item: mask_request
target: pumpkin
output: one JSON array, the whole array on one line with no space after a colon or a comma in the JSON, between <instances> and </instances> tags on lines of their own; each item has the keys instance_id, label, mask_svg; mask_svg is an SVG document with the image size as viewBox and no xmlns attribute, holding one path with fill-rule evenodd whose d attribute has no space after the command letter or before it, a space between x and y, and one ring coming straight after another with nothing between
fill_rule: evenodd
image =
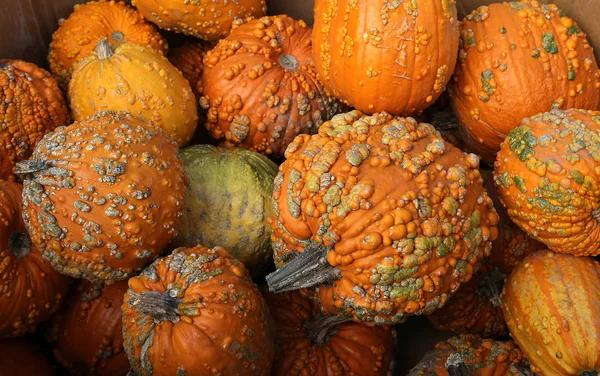
<instances>
[{"instance_id":1,"label":"pumpkin","mask_svg":"<svg viewBox=\"0 0 600 376\"><path fill-rule=\"evenodd\" d=\"M46 133L59 126L67 125L70 121L70 115L61 91L56 82L48 72L30 63L18 60L0 60L0 122L1 126L0 131L0 179L9 180L16 180L17 178L13 173L16 162L27 159L31 154L36 145Z\"/></svg>"},{"instance_id":2,"label":"pumpkin","mask_svg":"<svg viewBox=\"0 0 600 376\"><path fill-rule=\"evenodd\" d=\"M265 298L276 323L276 353L272 376L325 375L363 375L382 376L391 375L394 364L394 346L396 338L394 329L390 327L376 326L368 326L352 322L346 322L339 316L322 316L306 295L311 293L299 290L277 294L266 294Z\"/></svg>"},{"instance_id":3,"label":"pumpkin","mask_svg":"<svg viewBox=\"0 0 600 376\"><path fill-rule=\"evenodd\" d=\"M600 112L577 110L553 110L548 113L540 114L524 119L521 125L510 132L503 144L496 163L494 177L500 199L512 220L528 234L554 251L579 255L600 255L600 244L597 240L600 235L600 225L598 221L600 209L598 184L600 184L600 149L598 141L598 130L600 130Z\"/></svg>"},{"instance_id":4,"label":"pumpkin","mask_svg":"<svg viewBox=\"0 0 600 376\"><path fill-rule=\"evenodd\" d=\"M183 209L183 201L187 180L176 144L159 128L148 124L130 114L106 111L66 127L62 127L49 134L39 143L30 160L18 163L17 170L24 178L23 202L24 208L23 216L33 242L59 272L78 278L94 280L121 280L139 272L156 258L176 232Z\"/></svg>"},{"instance_id":5,"label":"pumpkin","mask_svg":"<svg viewBox=\"0 0 600 376\"><path fill-rule=\"evenodd\" d=\"M72 79L69 85L69 97L73 120L80 121L103 110L126 111L162 127L181 146L186 145L190 140L197 126L198 116L196 101L189 83L177 69L171 65L166 58L150 48L126 42L113 50L105 38L98 43L95 53L84 59L75 66Z\"/></svg>"},{"instance_id":6,"label":"pumpkin","mask_svg":"<svg viewBox=\"0 0 600 376\"><path fill-rule=\"evenodd\" d=\"M485 339L472 335L461 335L438 343L433 351L426 354L422 361L409 372L407 376L426 376L430 375L443 376L527 376L532 375L520 349L511 341L502 342Z\"/></svg>"},{"instance_id":7,"label":"pumpkin","mask_svg":"<svg viewBox=\"0 0 600 376\"><path fill-rule=\"evenodd\" d=\"M52 376L56 374L53 368L31 339L23 338L17 338L13 339L0 341L0 365L3 375L12 376Z\"/></svg>"},{"instance_id":8,"label":"pumpkin","mask_svg":"<svg viewBox=\"0 0 600 376\"><path fill-rule=\"evenodd\" d=\"M199 99L202 94L202 75L204 67L203 60L208 51L210 51L215 45L211 43L186 40L182 45L169 50L168 58L172 65L178 69L179 69L183 76L189 83L196 98Z\"/></svg>"},{"instance_id":9,"label":"pumpkin","mask_svg":"<svg viewBox=\"0 0 600 376\"><path fill-rule=\"evenodd\" d=\"M424 109L433 103L445 89L455 67L458 50L458 23L455 0L424 0L414 1L364 0L339 0L335 2L324 0L315 0L315 14L313 49L316 69L324 86L352 107L369 114L385 111L405 116Z\"/></svg>"},{"instance_id":10,"label":"pumpkin","mask_svg":"<svg viewBox=\"0 0 600 376\"><path fill-rule=\"evenodd\" d=\"M592 258L554 253L550 251L539 251L529 256L516 267L506 282L502 295L502 307L510 333L531 363L531 369L537 374L549 376L569 375L596 376L600 370L600 263Z\"/></svg>"},{"instance_id":11,"label":"pumpkin","mask_svg":"<svg viewBox=\"0 0 600 376\"><path fill-rule=\"evenodd\" d=\"M496 238L498 217L482 184L477 156L465 154L443 141L433 126L383 113L367 116L357 110L336 117L322 125L317 136L301 135L287 148L286 157L275 180L274 196L275 208L271 222L275 264L281 268L267 277L270 289L275 292L317 286L324 312L336 312L358 320L383 324L393 324L404 320L406 315L429 313L442 306L461 284L469 280L483 256L490 254L491 242Z\"/></svg>"},{"instance_id":12,"label":"pumpkin","mask_svg":"<svg viewBox=\"0 0 600 376\"><path fill-rule=\"evenodd\" d=\"M186 34L205 40L216 41L228 35L233 25L238 21L248 18L261 17L266 14L266 5L265 0L243 0L227 1L201 0L191 1L169 0L131 0L133 4L145 18L154 23L163 29Z\"/></svg>"},{"instance_id":13,"label":"pumpkin","mask_svg":"<svg viewBox=\"0 0 600 376\"><path fill-rule=\"evenodd\" d=\"M195 145L182 150L181 155L189 180L187 191L183 204L185 208L180 222L178 234L172 244L176 247L192 247L200 244L210 247L221 246L243 263L252 276L258 278L271 263L272 251L270 243L271 229L267 219L272 215L272 200L273 182L279 167L266 157L246 149L234 148L223 148L206 145Z\"/></svg>"},{"instance_id":14,"label":"pumpkin","mask_svg":"<svg viewBox=\"0 0 600 376\"><path fill-rule=\"evenodd\" d=\"M124 376L129 372L130 368L128 360L123 348L121 307L124 295L128 288L127 281L122 281L106 286L102 284L96 284L83 280L79 284L75 293L57 314L53 316L47 337L52 347L55 358L71 375Z\"/></svg>"},{"instance_id":15,"label":"pumpkin","mask_svg":"<svg viewBox=\"0 0 600 376\"><path fill-rule=\"evenodd\" d=\"M101 0L75 5L73 11L68 18L62 21L52 37L48 58L50 69L64 89L68 87L74 64L78 61L92 54L97 43L103 38L107 38L110 43L115 46L125 42L135 43L154 49L160 53L166 54L168 46L166 40L161 36L151 23L147 22L137 11L121 1L109 1Z\"/></svg>"},{"instance_id":16,"label":"pumpkin","mask_svg":"<svg viewBox=\"0 0 600 376\"><path fill-rule=\"evenodd\" d=\"M202 246L191 248L180 248L146 268L142 274L129 280L129 288L123 303L123 332L125 349L134 371L140 376L185 374L194 375L269 375L274 354L274 325L265 302L243 265L220 247L210 249Z\"/></svg>"},{"instance_id":17,"label":"pumpkin","mask_svg":"<svg viewBox=\"0 0 600 376\"><path fill-rule=\"evenodd\" d=\"M22 187L17 183L5 181L0 181L0 245L0 258L2 262L0 266L0 308L0 338L20 336L28 332L33 332L38 324L48 319L60 306L70 286L70 282L68 278L56 272L48 262L44 261L38 248L32 245L21 216L21 197Z\"/></svg>"},{"instance_id":18,"label":"pumpkin","mask_svg":"<svg viewBox=\"0 0 600 376\"><path fill-rule=\"evenodd\" d=\"M458 68L453 80L452 100L460 125L460 131L468 148L479 155L487 162L493 163L502 142L510 130L518 126L523 118L555 108L561 109L576 108L596 110L600 104L600 75L594 54L583 32L573 20L563 14L556 6L527 0L519 2L499 3L481 7L466 17L460 28L461 38Z\"/></svg>"},{"instance_id":19,"label":"pumpkin","mask_svg":"<svg viewBox=\"0 0 600 376\"><path fill-rule=\"evenodd\" d=\"M206 54L202 82L204 95L200 100L200 104L207 112L206 127L215 139L223 141L225 145L242 147L275 157L282 157L286 147L300 133L316 133L320 125L338 111L338 102L318 83L313 61L311 46L312 30L302 21L298 21L284 15L253 20L233 28L232 33Z\"/></svg>"}]
</instances>

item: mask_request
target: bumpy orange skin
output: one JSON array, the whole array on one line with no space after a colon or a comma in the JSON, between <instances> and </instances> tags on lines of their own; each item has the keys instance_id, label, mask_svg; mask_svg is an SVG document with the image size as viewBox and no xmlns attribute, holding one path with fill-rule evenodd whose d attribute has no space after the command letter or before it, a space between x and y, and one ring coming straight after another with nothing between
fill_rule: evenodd
<instances>
[{"instance_id":1,"label":"bumpy orange skin","mask_svg":"<svg viewBox=\"0 0 600 376\"><path fill-rule=\"evenodd\" d=\"M17 183L0 180L0 261L0 308L0 338L20 336L28 332L33 332L38 324L48 319L60 306L70 286L70 279L56 272L48 262L44 261L38 248L30 246L23 250L16 250L11 244L19 233L26 237L26 230L21 215L21 197L22 187Z\"/></svg>"},{"instance_id":2,"label":"bumpy orange skin","mask_svg":"<svg viewBox=\"0 0 600 376\"><path fill-rule=\"evenodd\" d=\"M496 237L498 217L483 186L476 155L466 155L442 140L438 132L429 124L419 124L412 118L395 118L385 113L370 116L355 111L338 115L321 126L316 136L300 135L287 149L286 158L274 183L275 216L272 221L275 264L280 267L312 243L325 245L328 264L339 269L343 277L331 285L318 288L324 311L345 313L356 320L387 324L403 321L405 315L427 313L441 307L459 286L470 279L481 258L489 254L491 243Z\"/></svg>"},{"instance_id":3,"label":"bumpy orange skin","mask_svg":"<svg viewBox=\"0 0 600 376\"><path fill-rule=\"evenodd\" d=\"M312 54L312 30L302 21L298 21L284 15L253 20L233 28L231 35L219 42L215 48L206 54L203 76L203 96L199 102L207 112L206 126L215 139L224 141L225 145L249 148L260 153L281 157L287 146L300 133L316 133L319 126L338 111L338 104L317 81Z\"/></svg>"},{"instance_id":4,"label":"bumpy orange skin","mask_svg":"<svg viewBox=\"0 0 600 376\"><path fill-rule=\"evenodd\" d=\"M202 94L202 75L204 68L203 60L207 52L214 48L215 44L204 42L190 41L186 41L183 45L169 50L168 58L172 65L179 69L183 76L189 83L196 98L199 99Z\"/></svg>"},{"instance_id":5,"label":"bumpy orange skin","mask_svg":"<svg viewBox=\"0 0 600 376\"><path fill-rule=\"evenodd\" d=\"M528 234L555 252L569 253L580 256L600 254L600 225L598 221L600 210L600 151L598 133L600 129L600 112L578 110L554 111L524 119L521 125L511 131L503 143L495 165L494 179L501 200L512 220Z\"/></svg>"},{"instance_id":6,"label":"bumpy orange skin","mask_svg":"<svg viewBox=\"0 0 600 376\"><path fill-rule=\"evenodd\" d=\"M510 333L532 365L532 370L537 374L548 376L571 375L584 375L584 371L600 371L600 263L592 258L560 254L549 251L541 251L529 256L517 266L506 282L502 295L502 307Z\"/></svg>"},{"instance_id":7,"label":"bumpy orange skin","mask_svg":"<svg viewBox=\"0 0 600 376\"><path fill-rule=\"evenodd\" d=\"M453 79L453 88L451 96L460 125L460 131L468 148L482 157L486 162L493 163L502 142L510 130L518 126L524 118L555 108L562 109L575 108L596 110L600 104L600 74L593 51L584 34L573 20L564 16L557 7L527 0L522 2L498 3L478 8L462 22L459 64Z\"/></svg>"},{"instance_id":8,"label":"bumpy orange skin","mask_svg":"<svg viewBox=\"0 0 600 376\"><path fill-rule=\"evenodd\" d=\"M52 346L54 355L58 362L69 371L70 375L125 376L131 368L123 348L121 305L128 286L127 281L123 281L107 286L100 284L93 284L88 281L81 281L75 293L58 313L54 315L48 332L48 339Z\"/></svg>"},{"instance_id":9,"label":"bumpy orange skin","mask_svg":"<svg viewBox=\"0 0 600 376\"><path fill-rule=\"evenodd\" d=\"M191 248L178 248L170 255L153 263L139 276L129 280L129 289L124 298L123 307L123 333L126 352L133 368L139 376L184 374L193 375L269 375L274 355L274 325L265 302L258 289L252 282L245 267L220 247L211 249L201 246ZM179 299L177 321L158 321L133 307L138 295L146 292L166 292L170 297Z\"/></svg>"},{"instance_id":10,"label":"bumpy orange skin","mask_svg":"<svg viewBox=\"0 0 600 376\"><path fill-rule=\"evenodd\" d=\"M36 145L46 133L57 127L69 124L70 120L69 111L62 93L56 82L49 73L33 64L17 60L0 60L0 125L0 179L16 181L17 177L13 173L16 162L29 158Z\"/></svg>"},{"instance_id":11,"label":"bumpy orange skin","mask_svg":"<svg viewBox=\"0 0 600 376\"><path fill-rule=\"evenodd\" d=\"M93 52L98 41L105 37L115 47L124 42L134 43L152 48L165 55L167 51L167 42L155 28L152 24L148 22L134 9L128 6L123 2L100 0L74 6L73 13L65 20L61 22L59 27L52 37L48 58L51 71L58 80L61 86L66 89L71 76L74 64L81 59L87 57Z\"/></svg>"},{"instance_id":12,"label":"bumpy orange skin","mask_svg":"<svg viewBox=\"0 0 600 376\"><path fill-rule=\"evenodd\" d=\"M157 257L176 232L182 212L187 180L177 146L160 128L152 126L129 114L107 111L67 127L59 128L44 138L33 153L32 160L43 161L46 167L25 176L23 197L25 221L33 242L41 249L44 256L59 272L79 278L109 280L122 280L138 272Z\"/></svg>"},{"instance_id":13,"label":"bumpy orange skin","mask_svg":"<svg viewBox=\"0 0 600 376\"><path fill-rule=\"evenodd\" d=\"M313 48L316 69L323 84L336 96L355 108L369 114L383 111L405 116L424 109L433 103L445 89L455 68L458 49L458 24L455 0L390 1L386 0L316 0Z\"/></svg>"},{"instance_id":14,"label":"bumpy orange skin","mask_svg":"<svg viewBox=\"0 0 600 376\"><path fill-rule=\"evenodd\" d=\"M3 375L18 376L54 376L56 373L46 358L30 338L20 338L0 341L0 369Z\"/></svg>"}]
</instances>

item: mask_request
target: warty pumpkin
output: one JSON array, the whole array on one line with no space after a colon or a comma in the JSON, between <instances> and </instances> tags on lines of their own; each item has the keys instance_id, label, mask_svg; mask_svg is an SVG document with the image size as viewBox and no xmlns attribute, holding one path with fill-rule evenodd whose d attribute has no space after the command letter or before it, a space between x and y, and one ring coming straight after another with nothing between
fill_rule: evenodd
<instances>
[{"instance_id":1,"label":"warty pumpkin","mask_svg":"<svg viewBox=\"0 0 600 376\"><path fill-rule=\"evenodd\" d=\"M129 280L129 289L124 298L123 307L123 332L125 349L133 369L139 376L187 374L192 375L269 375L274 355L274 323L263 298L243 265L219 246L212 249L201 246L192 248L180 248L146 268L142 274Z\"/></svg>"},{"instance_id":2,"label":"warty pumpkin","mask_svg":"<svg viewBox=\"0 0 600 376\"><path fill-rule=\"evenodd\" d=\"M73 119L79 121L104 110L119 111L126 111L150 121L164 129L181 146L185 146L194 134L198 121L198 115L196 101L189 83L177 69L171 65L167 58L150 48L130 43L123 43L113 50L107 40L103 39L98 43L95 53L84 59L75 66L72 79L69 85L69 98Z\"/></svg>"},{"instance_id":3,"label":"warty pumpkin","mask_svg":"<svg viewBox=\"0 0 600 376\"><path fill-rule=\"evenodd\" d=\"M47 333L47 338L52 347L55 358L71 375L124 376L129 372L130 366L123 348L122 323L121 305L128 286L127 281L121 281L107 286L100 283L92 283L83 279L78 285L76 291L53 317Z\"/></svg>"},{"instance_id":4,"label":"warty pumpkin","mask_svg":"<svg viewBox=\"0 0 600 376\"><path fill-rule=\"evenodd\" d=\"M29 158L35 147L45 134L57 127L69 124L70 120L69 111L62 93L56 82L49 73L33 64L18 60L0 60L0 122L1 126L0 131L0 179L11 180L18 180L13 172L16 162Z\"/></svg>"},{"instance_id":5,"label":"warty pumpkin","mask_svg":"<svg viewBox=\"0 0 600 376\"><path fill-rule=\"evenodd\" d=\"M442 306L461 284L470 279L481 258L489 254L491 243L496 237L498 217L482 184L478 156L465 154L443 141L433 126L383 113L367 116L358 111L338 115L321 126L317 135L299 135L287 149L286 158L275 181L274 196L275 203L274 216L271 221L275 263L280 269L266 278L271 291L284 291L303 287L318 286L320 300L325 312L337 312L361 321L390 324L404 320L406 315L428 313Z\"/></svg>"},{"instance_id":6,"label":"warty pumpkin","mask_svg":"<svg viewBox=\"0 0 600 376\"><path fill-rule=\"evenodd\" d=\"M17 170L24 178L23 202L24 208L23 216L33 242L59 272L79 278L94 280L121 280L139 272L156 258L170 240L175 236L182 210L187 180L176 144L159 128L148 124L130 114L106 111L66 127L62 127L49 134L39 143L30 160L18 163Z\"/></svg>"},{"instance_id":7,"label":"warty pumpkin","mask_svg":"<svg viewBox=\"0 0 600 376\"><path fill-rule=\"evenodd\" d=\"M53 35L49 51L48 59L51 71L58 80L61 86L66 90L71 76L74 63L92 54L96 45L101 39L106 38L115 47L120 44L126 42L142 45L154 49L162 54L166 54L168 46L166 41L151 23L147 22L136 10L121 1L110 1L100 0L76 5L69 17L61 22L59 27Z\"/></svg>"},{"instance_id":8,"label":"warty pumpkin","mask_svg":"<svg viewBox=\"0 0 600 376\"><path fill-rule=\"evenodd\" d=\"M598 135L600 128L600 112L573 110L564 111L556 110L524 119L521 125L510 132L503 143L496 162L494 176L500 198L512 220L528 234L554 251L579 255L600 255L600 214L600 191L599 187L600 171L600 139Z\"/></svg>"},{"instance_id":9,"label":"warty pumpkin","mask_svg":"<svg viewBox=\"0 0 600 376\"><path fill-rule=\"evenodd\" d=\"M355 375L384 376L391 375L394 365L394 345L396 341L395 331L392 327L376 326L368 326L352 322L345 322L345 318L338 316L322 316L307 295L312 292L296 290L277 294L266 294L265 298L276 323L276 353L272 376L327 375Z\"/></svg>"},{"instance_id":10,"label":"warty pumpkin","mask_svg":"<svg viewBox=\"0 0 600 376\"><path fill-rule=\"evenodd\" d=\"M33 332L38 324L48 319L60 306L70 286L69 278L57 273L48 262L44 261L40 252L31 242L22 219L21 198L22 187L17 183L5 181L0 181L0 257L1 261L0 267L0 338L20 336L28 332Z\"/></svg>"},{"instance_id":11,"label":"warty pumpkin","mask_svg":"<svg viewBox=\"0 0 600 376\"><path fill-rule=\"evenodd\" d=\"M23 337L0 341L0 369L3 375L12 376L52 376L56 374L54 369L43 354L38 347L34 345L34 341L31 338Z\"/></svg>"},{"instance_id":12,"label":"warty pumpkin","mask_svg":"<svg viewBox=\"0 0 600 376\"><path fill-rule=\"evenodd\" d=\"M455 67L458 50L458 22L455 0L424 0L414 1L363 0L315 0L315 16L313 46L315 66L323 85L352 107L369 114L384 111L397 115L410 115L431 105L445 89Z\"/></svg>"},{"instance_id":13,"label":"warty pumpkin","mask_svg":"<svg viewBox=\"0 0 600 376\"><path fill-rule=\"evenodd\" d=\"M320 125L338 111L338 103L318 82L313 62L312 49L312 30L302 21L297 21L285 15L253 20L241 25L235 25L230 35L219 42L215 48L206 54L203 76L203 96L199 102L207 112L206 127L215 139L224 141L225 146L238 146L276 157L282 157L288 144L300 133L315 133Z\"/></svg>"},{"instance_id":14,"label":"warty pumpkin","mask_svg":"<svg viewBox=\"0 0 600 376\"><path fill-rule=\"evenodd\" d=\"M502 307L510 333L531 363L531 369L537 374L548 376L570 375L595 376L600 372L600 263L592 258L560 254L549 251L540 251L529 256L517 266L506 282L502 295Z\"/></svg>"},{"instance_id":15,"label":"warty pumpkin","mask_svg":"<svg viewBox=\"0 0 600 376\"><path fill-rule=\"evenodd\" d=\"M460 131L468 148L482 157L486 162L493 163L501 143L510 130L518 126L524 118L555 108L560 109L578 108L596 110L600 104L600 75L594 54L583 32L571 18L565 16L556 5L541 4L537 1L525 1L483 5L465 18L461 25L461 38L458 68L454 76L451 96L460 126Z\"/></svg>"}]
</instances>

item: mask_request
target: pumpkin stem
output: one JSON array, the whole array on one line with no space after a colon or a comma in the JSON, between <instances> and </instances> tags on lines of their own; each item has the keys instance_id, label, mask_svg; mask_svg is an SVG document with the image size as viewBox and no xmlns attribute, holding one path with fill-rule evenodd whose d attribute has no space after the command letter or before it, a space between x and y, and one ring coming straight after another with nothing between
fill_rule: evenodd
<instances>
[{"instance_id":1,"label":"pumpkin stem","mask_svg":"<svg viewBox=\"0 0 600 376\"><path fill-rule=\"evenodd\" d=\"M594 370L591 370L587 371L583 371L580 376L598 376L598 371Z\"/></svg>"},{"instance_id":2,"label":"pumpkin stem","mask_svg":"<svg viewBox=\"0 0 600 376\"><path fill-rule=\"evenodd\" d=\"M109 59L114 53L107 39L108 38L103 38L97 43L96 48L96 53L99 59Z\"/></svg>"},{"instance_id":3,"label":"pumpkin stem","mask_svg":"<svg viewBox=\"0 0 600 376\"><path fill-rule=\"evenodd\" d=\"M305 323L304 325L307 337L313 341L317 346L321 346L329 340L336 332L335 328L339 325L352 319L341 316L331 315L329 316L322 316L311 320Z\"/></svg>"},{"instance_id":4,"label":"pumpkin stem","mask_svg":"<svg viewBox=\"0 0 600 376\"><path fill-rule=\"evenodd\" d=\"M280 66L287 70L292 71L296 71L299 67L299 63L297 59L292 55L288 54L282 54L279 59L279 62Z\"/></svg>"},{"instance_id":5,"label":"pumpkin stem","mask_svg":"<svg viewBox=\"0 0 600 376\"><path fill-rule=\"evenodd\" d=\"M21 176L41 171L46 169L52 166L50 162L42 160L32 159L33 160L28 160L17 162L14 169L14 173Z\"/></svg>"},{"instance_id":6,"label":"pumpkin stem","mask_svg":"<svg viewBox=\"0 0 600 376\"><path fill-rule=\"evenodd\" d=\"M113 31L111 34L111 39L117 42L122 42L124 39L124 34L120 31Z\"/></svg>"},{"instance_id":7,"label":"pumpkin stem","mask_svg":"<svg viewBox=\"0 0 600 376\"><path fill-rule=\"evenodd\" d=\"M533 376L533 375L532 371L528 368L527 367L517 366L514 364L513 363L509 369L511 371L516 375L521 376Z\"/></svg>"},{"instance_id":8,"label":"pumpkin stem","mask_svg":"<svg viewBox=\"0 0 600 376\"><path fill-rule=\"evenodd\" d=\"M0 69L2 69L6 68L6 66L1 60L0 62Z\"/></svg>"},{"instance_id":9,"label":"pumpkin stem","mask_svg":"<svg viewBox=\"0 0 600 376\"><path fill-rule=\"evenodd\" d=\"M449 375L450 376L467 376L471 375L467 367L459 353L454 353L449 356L445 364L445 367Z\"/></svg>"},{"instance_id":10,"label":"pumpkin stem","mask_svg":"<svg viewBox=\"0 0 600 376\"><path fill-rule=\"evenodd\" d=\"M267 276L266 279L270 292L283 292L312 287L321 284L331 282L337 279L341 278L341 272L336 268L329 265L326 257L327 249L324 245L311 242L309 246L305 248L304 252L297 256L291 261L279 269Z\"/></svg>"},{"instance_id":11,"label":"pumpkin stem","mask_svg":"<svg viewBox=\"0 0 600 376\"><path fill-rule=\"evenodd\" d=\"M12 233L8 240L8 248L11 253L19 259L29 254L31 245L31 242L27 233L21 232Z\"/></svg>"},{"instance_id":12,"label":"pumpkin stem","mask_svg":"<svg viewBox=\"0 0 600 376\"><path fill-rule=\"evenodd\" d=\"M151 317L155 320L160 322L165 321L171 321L174 323L178 322L180 314L178 307L180 300L172 297L166 292L152 291L139 294L136 294L130 298L128 302L131 307Z\"/></svg>"},{"instance_id":13,"label":"pumpkin stem","mask_svg":"<svg viewBox=\"0 0 600 376\"><path fill-rule=\"evenodd\" d=\"M499 307L501 304L501 299L500 297L506 276L497 267L493 267L487 274L483 276L480 286L480 290L483 295L488 297L494 306L495 307Z\"/></svg>"}]
</instances>

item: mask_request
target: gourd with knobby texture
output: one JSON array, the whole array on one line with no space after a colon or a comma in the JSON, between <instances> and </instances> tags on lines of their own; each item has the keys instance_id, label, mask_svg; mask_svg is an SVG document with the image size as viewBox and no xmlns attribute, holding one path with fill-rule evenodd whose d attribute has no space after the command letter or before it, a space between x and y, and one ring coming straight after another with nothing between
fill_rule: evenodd
<instances>
[{"instance_id":1,"label":"gourd with knobby texture","mask_svg":"<svg viewBox=\"0 0 600 376\"><path fill-rule=\"evenodd\" d=\"M60 273L92 280L121 280L138 273L156 258L176 233L182 211L187 180L177 146L162 129L151 125L129 114L106 111L48 134L38 145L31 159L17 164L17 170L24 178L23 200L25 221L33 243L41 249L44 256Z\"/></svg>"},{"instance_id":2,"label":"gourd with knobby texture","mask_svg":"<svg viewBox=\"0 0 600 376\"><path fill-rule=\"evenodd\" d=\"M8 340L4 340L0 341L0 369L3 375L12 376L51 376L56 375L55 370L35 343L33 338L21 337Z\"/></svg>"}]
</instances>

